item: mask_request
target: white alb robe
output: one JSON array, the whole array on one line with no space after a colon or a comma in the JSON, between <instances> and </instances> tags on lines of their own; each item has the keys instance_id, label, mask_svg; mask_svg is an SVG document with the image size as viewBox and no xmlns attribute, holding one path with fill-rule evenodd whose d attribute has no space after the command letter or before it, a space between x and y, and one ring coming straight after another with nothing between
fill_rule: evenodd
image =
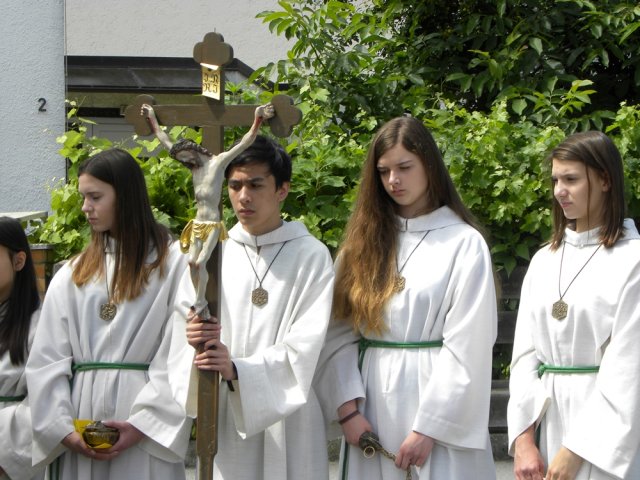
<instances>
[{"instance_id":1,"label":"white alb robe","mask_svg":"<svg viewBox=\"0 0 640 480\"><path fill-rule=\"evenodd\" d=\"M281 227L264 235L252 236L238 224L229 231L229 239L223 243L221 308L222 342L227 346L238 373L238 380L231 382L235 391L231 391L225 381L220 388L218 447L214 468L214 478L232 480L284 480L289 479L324 480L328 478L327 444L322 413L312 381L330 317L333 282L333 265L327 248L310 234L301 222L284 222ZM268 303L262 306L251 304L251 292L260 285L252 266L268 292ZM194 388L189 398L190 412L195 414L196 401Z\"/></svg>"},{"instance_id":2,"label":"white alb robe","mask_svg":"<svg viewBox=\"0 0 640 480\"><path fill-rule=\"evenodd\" d=\"M398 240L398 263L406 280L405 289L391 298L383 311L386 330L379 337L369 333L363 336L371 339L403 343L443 340L444 346L435 348L367 348L360 374L357 365L357 341L360 336L352 333L351 327L344 322L335 321L331 324L316 381L326 417L331 421L337 420L337 408L349 399L360 398L359 407L378 435L384 448L395 453L412 430L434 438L435 445L424 466L412 470L414 480L494 479L496 475L488 433L488 424L491 383L492 350L497 330L496 296L489 251L481 235L462 220L448 207L442 207L432 213L412 219L399 219L402 225ZM378 454L368 460L357 447L348 446L347 479L404 480L406 472L399 470L391 460Z\"/></svg>"},{"instance_id":3,"label":"white alb robe","mask_svg":"<svg viewBox=\"0 0 640 480\"><path fill-rule=\"evenodd\" d=\"M508 408L509 446L513 455L515 438L534 423L540 424L540 450L547 467L562 445L585 459L576 480L640 479L640 264L640 237L631 219L624 222L625 236L611 249L600 248L580 274L576 275L599 245L598 229L580 233L567 229L565 233L565 248L560 286L558 282L563 246L554 252L546 246L533 257L523 284L514 343L510 382L510 400ZM537 369L540 364L560 366L600 366L599 373L583 374L562 374L546 373L539 379ZM561 321L551 317L552 304L559 299L559 287L565 293L563 299L568 305L567 317Z\"/></svg>"},{"instance_id":4,"label":"white alb robe","mask_svg":"<svg viewBox=\"0 0 640 480\"><path fill-rule=\"evenodd\" d=\"M18 402L0 402L0 465L5 471L6 475L1 475L0 479L22 480L37 479L43 478L43 467L32 467L32 440L31 417L28 397ZM15 365L11 362L9 352L5 352L0 358L0 396L7 397L23 396L27 394L27 386L25 372L25 364ZM30 352L40 313L39 309L33 313L31 319L28 346Z\"/></svg>"},{"instance_id":5,"label":"white alb robe","mask_svg":"<svg viewBox=\"0 0 640 480\"><path fill-rule=\"evenodd\" d=\"M196 297L188 273L186 256L181 254L177 243L172 243L165 264L164 277L160 277L158 268L154 270L144 291L137 299L118 304L116 317L108 322L99 317L100 305L107 301L105 278L94 280L78 289L72 281L72 270L69 262L54 276L47 291L32 351L27 364L27 378L34 430L33 461L52 460L56 455L66 452L62 459L61 478L69 480L84 479L100 480L185 478L184 456L186 452L192 422L186 415L185 408L173 399L167 364L170 341L174 327L184 333L187 312ZM67 451L59 442L74 430L73 419L110 420L128 421L147 436L143 440L108 462L94 461L84 456ZM76 373L70 386L72 364L84 362L149 363L149 371L129 370L92 370ZM106 253L108 278L113 278L114 253ZM179 376L173 376L173 381L180 381Z\"/></svg>"}]
</instances>

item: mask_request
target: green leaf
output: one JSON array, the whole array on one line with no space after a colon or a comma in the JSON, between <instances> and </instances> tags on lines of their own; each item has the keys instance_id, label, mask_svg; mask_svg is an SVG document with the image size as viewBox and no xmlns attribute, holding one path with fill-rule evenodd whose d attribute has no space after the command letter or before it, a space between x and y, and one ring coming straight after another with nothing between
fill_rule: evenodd
<instances>
[{"instance_id":1,"label":"green leaf","mask_svg":"<svg viewBox=\"0 0 640 480\"><path fill-rule=\"evenodd\" d=\"M517 256L523 259L528 260L530 259L529 250L526 244L519 244L517 246L516 244L516 248L515 252Z\"/></svg>"},{"instance_id":2,"label":"green leaf","mask_svg":"<svg viewBox=\"0 0 640 480\"><path fill-rule=\"evenodd\" d=\"M457 72L449 75L444 79L447 81L454 81L467 78L470 75L461 72Z\"/></svg>"},{"instance_id":3,"label":"green leaf","mask_svg":"<svg viewBox=\"0 0 640 480\"><path fill-rule=\"evenodd\" d=\"M493 59L489 59L489 70L492 76L495 77L500 77L502 72L502 70L497 61Z\"/></svg>"},{"instance_id":4,"label":"green leaf","mask_svg":"<svg viewBox=\"0 0 640 480\"><path fill-rule=\"evenodd\" d=\"M326 89L320 88L321 89L314 90L310 92L310 95L312 99L320 102L325 102L329 97L330 92Z\"/></svg>"},{"instance_id":5,"label":"green leaf","mask_svg":"<svg viewBox=\"0 0 640 480\"><path fill-rule=\"evenodd\" d=\"M506 0L498 0L497 5L497 12L499 17L504 17L506 12Z\"/></svg>"},{"instance_id":6,"label":"green leaf","mask_svg":"<svg viewBox=\"0 0 640 480\"><path fill-rule=\"evenodd\" d=\"M421 86L425 84L423 78L418 75L413 74L409 73L407 76L408 79L414 84L419 85Z\"/></svg>"},{"instance_id":7,"label":"green leaf","mask_svg":"<svg viewBox=\"0 0 640 480\"><path fill-rule=\"evenodd\" d=\"M529 46L535 50L538 55L542 55L543 47L541 39L536 37L531 37L528 42Z\"/></svg>"},{"instance_id":8,"label":"green leaf","mask_svg":"<svg viewBox=\"0 0 640 480\"><path fill-rule=\"evenodd\" d=\"M523 115L522 114L527 105L527 101L521 98L520 99L516 99L512 102L511 106L513 111L519 115Z\"/></svg>"}]
</instances>

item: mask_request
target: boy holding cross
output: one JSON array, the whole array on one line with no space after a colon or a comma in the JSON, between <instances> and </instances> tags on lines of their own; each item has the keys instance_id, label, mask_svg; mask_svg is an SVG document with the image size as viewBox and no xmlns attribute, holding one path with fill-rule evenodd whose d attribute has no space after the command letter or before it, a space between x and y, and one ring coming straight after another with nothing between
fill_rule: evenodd
<instances>
[{"instance_id":1,"label":"boy holding cross","mask_svg":"<svg viewBox=\"0 0 640 480\"><path fill-rule=\"evenodd\" d=\"M204 343L205 351L195 356L194 366L203 370L218 371L225 381L220 389L218 433L218 453L215 458L214 478L239 480L296 479L326 480L328 476L325 429L322 413L312 381L330 315L333 280L332 260L326 247L310 235L303 223L282 221L280 207L289 192L291 173L291 159L282 146L260 134L252 145L233 159L225 171L230 199L238 222L229 232L229 239L222 244L221 304L222 324L205 322L194 313L187 327L187 342L194 347ZM191 391L187 401L187 410L195 415L195 392Z\"/></svg>"}]
</instances>

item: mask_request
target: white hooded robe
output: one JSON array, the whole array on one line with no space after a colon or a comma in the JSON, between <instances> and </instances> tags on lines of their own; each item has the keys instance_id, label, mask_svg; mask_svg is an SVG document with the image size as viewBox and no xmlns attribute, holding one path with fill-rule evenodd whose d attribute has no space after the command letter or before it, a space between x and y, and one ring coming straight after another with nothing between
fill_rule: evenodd
<instances>
[{"instance_id":1,"label":"white hooded robe","mask_svg":"<svg viewBox=\"0 0 640 480\"><path fill-rule=\"evenodd\" d=\"M232 382L233 392L224 381L220 387L218 449L214 466L214 478L230 480L326 480L328 476L327 444L323 416L312 382L317 362L324 340L331 310L333 279L333 265L327 248L310 234L301 222L283 222L282 226L264 235L252 236L238 224L229 231L229 239L223 243L222 266L221 341L227 346L238 373L238 379ZM268 303L262 306L253 305L250 294L260 283L257 277L262 281L262 288L268 291ZM189 400L190 412L195 413L196 401L194 388Z\"/></svg>"},{"instance_id":2,"label":"white hooded robe","mask_svg":"<svg viewBox=\"0 0 640 480\"><path fill-rule=\"evenodd\" d=\"M65 480L185 479L184 459L192 422L186 415L185 408L174 400L169 380L167 360L174 323L184 332L187 311L196 297L188 273L186 256L182 255L176 242L171 244L165 263L164 277L160 277L158 267L153 271L143 293L134 300L120 303L114 320L106 321L99 317L100 305L107 301L105 278L94 280L79 288L73 284L71 262L64 265L52 280L45 297L39 326L26 370L34 430L33 461L52 460L62 452L61 478ZM147 436L140 443L124 451L111 461L96 461L69 451L59 443L74 430L73 419L128 421ZM77 373L72 379L72 365L85 362L128 363L150 364L148 371L118 369L91 370ZM114 253L106 253L108 278L113 278Z\"/></svg>"},{"instance_id":3,"label":"white hooded robe","mask_svg":"<svg viewBox=\"0 0 640 480\"><path fill-rule=\"evenodd\" d=\"M32 467L32 440L31 417L28 397L20 401L12 402L0 402L0 466L5 470L5 474L0 479L4 479L19 480L39 479L43 478L43 467ZM25 364L15 365L11 362L9 352L5 352L0 358L0 396L7 397L27 396L27 387L25 371ZM40 313L39 309L33 313L31 319L28 346L30 352Z\"/></svg>"},{"instance_id":4,"label":"white hooded robe","mask_svg":"<svg viewBox=\"0 0 640 480\"><path fill-rule=\"evenodd\" d=\"M325 415L330 420L337 420L337 408L346 401L359 397L359 409L371 424L384 448L395 454L410 431L415 431L434 438L435 445L423 467L412 470L414 480L456 480L467 479L490 480L496 476L488 432L489 407L491 386L492 348L496 337L497 323L496 296L489 252L481 234L464 222L447 206L426 215L411 219L400 219L401 229L398 240L398 263L406 280L405 288L390 299L384 310L385 331L379 336L370 333L363 336L369 339L403 343L412 342L443 341L444 346L433 348L368 348L360 371L357 366L357 341L361 335L355 335L347 322L334 321L331 325L317 378ZM405 480L406 472L398 469L391 460L381 455L366 459L358 448L348 445L348 454L342 454L342 467L350 480Z\"/></svg>"},{"instance_id":5,"label":"white hooded robe","mask_svg":"<svg viewBox=\"0 0 640 480\"><path fill-rule=\"evenodd\" d=\"M540 451L547 467L562 445L585 459L575 480L639 479L640 472L640 237L631 219L624 222L625 234L612 248L600 248L590 261L585 263L598 247L599 229L578 233L568 228L565 232L565 248L560 286L558 282L563 246L553 252L546 246L533 257L524 280L518 315L511 368L508 419L510 453L514 453L514 440L532 424L540 425ZM548 372L539 379L537 370L540 364L568 367L577 366L600 366L599 373L577 374L557 374ZM559 299L559 288L564 292L563 300L568 304L568 316L561 321L551 317L552 304Z\"/></svg>"}]
</instances>

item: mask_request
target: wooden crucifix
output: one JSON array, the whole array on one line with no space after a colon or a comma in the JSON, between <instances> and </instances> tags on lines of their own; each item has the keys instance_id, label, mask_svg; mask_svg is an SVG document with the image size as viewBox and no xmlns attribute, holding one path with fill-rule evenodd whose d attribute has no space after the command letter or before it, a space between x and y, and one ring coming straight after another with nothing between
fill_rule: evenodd
<instances>
[{"instance_id":1,"label":"wooden crucifix","mask_svg":"<svg viewBox=\"0 0 640 480\"><path fill-rule=\"evenodd\" d=\"M222 67L233 59L233 48L224 42L222 35L215 33L207 33L203 41L194 45L194 60L202 66L203 78L203 96L201 105L156 105L154 98L148 95L139 95L125 111L125 119L133 125L138 135L149 135L153 133L149 120L140 113L144 105L150 105L159 124L169 126L180 125L197 126L203 128L202 146L215 155L222 153L224 149L224 127L255 125L257 119L257 105L241 105L225 106L224 101L224 77ZM213 473L213 462L217 449L217 429L219 372L198 371L198 383L197 428L196 451L198 459L198 478L211 480ZM265 121L275 136L285 137L290 135L294 125L300 122L302 115L300 110L294 106L291 98L284 95L276 95L271 100L274 116L264 115ZM209 310L220 322L220 287L221 249L218 242L207 263L208 280L206 291L206 299ZM221 205L216 206L221 212Z\"/></svg>"}]
</instances>

